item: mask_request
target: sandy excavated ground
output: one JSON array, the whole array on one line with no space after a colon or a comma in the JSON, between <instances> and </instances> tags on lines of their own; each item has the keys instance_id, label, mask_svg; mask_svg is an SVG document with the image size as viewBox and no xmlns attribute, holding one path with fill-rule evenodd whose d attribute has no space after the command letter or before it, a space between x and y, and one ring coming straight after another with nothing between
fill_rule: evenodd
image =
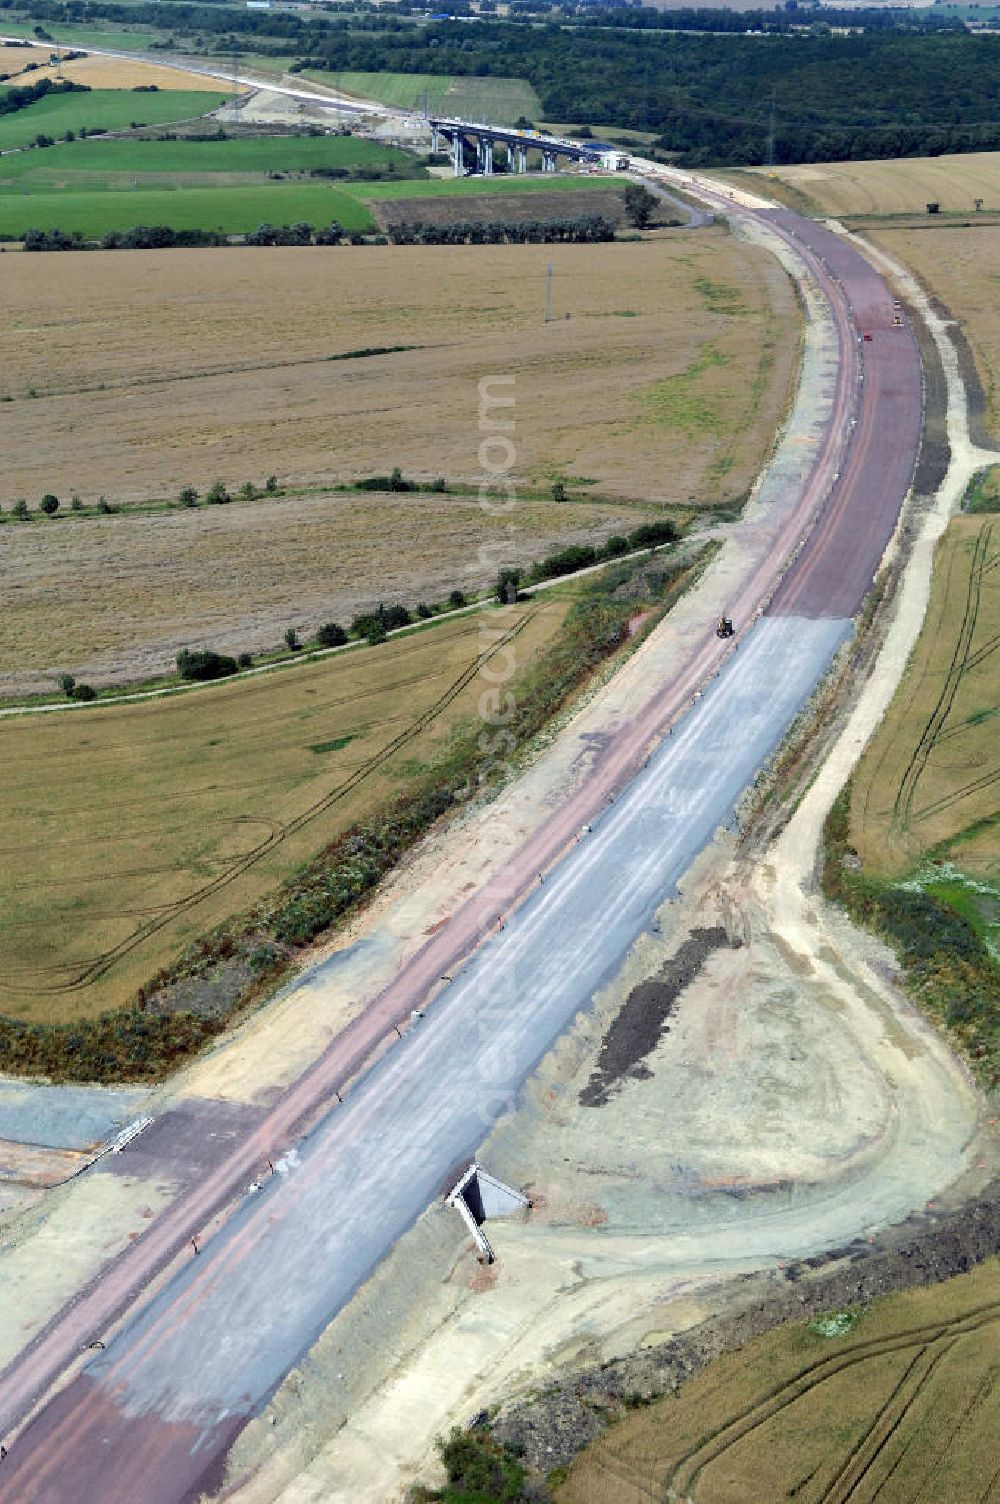
<instances>
[{"instance_id":1,"label":"sandy excavated ground","mask_svg":"<svg viewBox=\"0 0 1000 1504\"><path fill-rule=\"evenodd\" d=\"M714 502L741 496L760 466L783 408L796 352L794 299L788 278L762 250L738 246L719 228L638 243L586 246L304 248L88 254L66 257L56 286L39 256L9 256L3 272L10 314L0 335L6 455L2 501L52 493L118 501L175 496L182 485L262 483L272 472L288 484L348 481L399 466L413 478L480 481L479 383L483 377L516 377L516 481L548 486L559 475L582 478L599 493L627 499ZM554 267L553 322L545 324L546 266ZM414 347L386 356L330 357L399 345Z\"/></svg>"}]
</instances>

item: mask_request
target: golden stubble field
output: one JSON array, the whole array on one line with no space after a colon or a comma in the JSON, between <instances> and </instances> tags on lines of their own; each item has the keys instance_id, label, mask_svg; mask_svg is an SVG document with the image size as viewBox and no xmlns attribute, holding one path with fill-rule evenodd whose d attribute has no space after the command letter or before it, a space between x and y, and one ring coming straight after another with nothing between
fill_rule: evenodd
<instances>
[{"instance_id":1,"label":"golden stubble field","mask_svg":"<svg viewBox=\"0 0 1000 1504\"><path fill-rule=\"evenodd\" d=\"M1 502L52 492L120 502L174 494L185 483L202 490L218 476L234 485L275 473L288 484L346 481L398 465L417 478L473 481L478 476L478 384L485 375L516 377L516 476L543 485L559 474L584 477L602 494L659 501L712 501L741 494L759 466L784 403L798 348L795 302L786 277L771 257L711 229L639 243L583 246L316 248L72 254L5 257L0 360L6 459ZM331 361L351 351L398 345L418 347L384 356ZM546 265L554 268L553 322L545 324ZM670 402L668 382L680 382L682 401Z\"/></svg>"},{"instance_id":2,"label":"golden stubble field","mask_svg":"<svg viewBox=\"0 0 1000 1504\"><path fill-rule=\"evenodd\" d=\"M348 626L355 615L382 602L415 605L443 601L454 587L470 594L494 581L499 563L522 567L560 546L626 532L656 514L653 508L606 504L519 501L508 514L489 514L473 496L336 494L271 499L163 513L123 512L116 516L76 518L9 527L0 534L0 695L12 697L58 690L57 676L66 671L98 686L172 671L180 647L206 646L235 654L275 648L291 625L306 639L326 620Z\"/></svg>"},{"instance_id":3,"label":"golden stubble field","mask_svg":"<svg viewBox=\"0 0 1000 1504\"><path fill-rule=\"evenodd\" d=\"M968 515L953 519L939 547L928 613L910 664L881 726L854 773L850 836L867 871L893 877L911 868L927 851L951 851L964 870L981 877L994 875L1000 865L1000 845L996 815L1000 785L1000 709L1000 516Z\"/></svg>"},{"instance_id":4,"label":"golden stubble field","mask_svg":"<svg viewBox=\"0 0 1000 1504\"><path fill-rule=\"evenodd\" d=\"M975 199L982 198L986 210L1000 210L1000 151L878 161L855 161L792 165L746 170L746 180L758 179L761 190L767 194L769 182L786 183L824 213L840 216L925 213L927 201L937 201L943 211L975 211Z\"/></svg>"},{"instance_id":5,"label":"golden stubble field","mask_svg":"<svg viewBox=\"0 0 1000 1504\"><path fill-rule=\"evenodd\" d=\"M687 1504L774 1504L791 1498L802 1504L851 1499L861 1504L968 1504L995 1498L997 1428L1000 1423L1000 1391L996 1384L997 1321L1000 1314L1000 1264L995 1258L973 1272L932 1288L909 1291L877 1301L845 1336L824 1336L804 1325L782 1328L755 1340L740 1352L717 1359L674 1395L628 1416L582 1453L556 1494L557 1504L640 1504L656 1498Z\"/></svg>"},{"instance_id":6,"label":"golden stubble field","mask_svg":"<svg viewBox=\"0 0 1000 1504\"><path fill-rule=\"evenodd\" d=\"M20 48L0 45L0 72L10 74L9 84L21 87L38 82L44 78L72 81L96 89L128 89L154 86L159 90L202 90L213 87L212 82L203 74L120 58L106 57L92 54L53 66L49 60L54 50L51 45L42 47ZM27 63L36 63L36 67L22 77L18 76ZM58 49L62 54L71 49L62 44Z\"/></svg>"},{"instance_id":7,"label":"golden stubble field","mask_svg":"<svg viewBox=\"0 0 1000 1504\"><path fill-rule=\"evenodd\" d=\"M397 791L446 743L460 721L473 721L485 681L477 671L481 653L497 651L497 629L518 628L510 649L520 674L558 630L568 605L565 595L498 615L474 613L374 648L362 647L316 662L166 699L0 721L0 759L5 769L5 818L0 844L0 907L4 916L4 965L0 979L0 1012L37 1021L84 1017L124 1002L190 940L275 887L290 871L380 800ZM384 763L379 753L400 736L404 740Z\"/></svg>"}]
</instances>

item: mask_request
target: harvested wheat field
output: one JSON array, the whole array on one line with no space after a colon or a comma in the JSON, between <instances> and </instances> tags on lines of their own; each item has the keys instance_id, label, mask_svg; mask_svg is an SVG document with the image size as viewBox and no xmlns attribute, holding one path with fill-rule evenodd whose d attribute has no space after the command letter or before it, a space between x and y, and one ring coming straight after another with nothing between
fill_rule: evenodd
<instances>
[{"instance_id":1,"label":"harvested wheat field","mask_svg":"<svg viewBox=\"0 0 1000 1504\"><path fill-rule=\"evenodd\" d=\"M909 666L882 725L859 764L853 782L851 838L866 871L891 878L909 870L927 854L954 859L964 871L982 879L1000 877L1000 824L997 814L1000 785L1000 570L1000 517L971 515L954 519L939 546L928 613Z\"/></svg>"},{"instance_id":2,"label":"harvested wheat field","mask_svg":"<svg viewBox=\"0 0 1000 1504\"><path fill-rule=\"evenodd\" d=\"M972 349L985 397L985 422L993 439L1000 439L1000 223L977 224L973 215L968 225L926 227L866 227L865 234L897 260L908 266L959 322Z\"/></svg>"},{"instance_id":3,"label":"harvested wheat field","mask_svg":"<svg viewBox=\"0 0 1000 1504\"><path fill-rule=\"evenodd\" d=\"M1000 1311L1000 1265L996 1259L939 1286L886 1297L866 1309L833 1313L810 1324L781 1328L712 1363L674 1395L626 1417L582 1454L555 1495L559 1504L637 1504L660 1499L696 1504L770 1504L793 1499L799 1504L851 1499L859 1504L974 1504L995 1498L997 1428L1000 1423L1000 1392L996 1384L997 1322Z\"/></svg>"},{"instance_id":4,"label":"harvested wheat field","mask_svg":"<svg viewBox=\"0 0 1000 1504\"><path fill-rule=\"evenodd\" d=\"M447 742L458 722L474 718L480 694L481 623L477 612L374 647L363 646L319 661L161 699L129 705L94 707L0 722L0 759L5 771L5 823L0 845L0 906L4 914L5 963L0 981L0 1012L38 1021L85 1017L125 1001L188 941L276 886L290 871L381 799L396 791ZM565 595L504 614L519 675L556 633L568 606ZM507 651L492 631L486 652Z\"/></svg>"},{"instance_id":5,"label":"harvested wheat field","mask_svg":"<svg viewBox=\"0 0 1000 1504\"><path fill-rule=\"evenodd\" d=\"M93 54L52 65L49 60L56 48L52 45L30 48L0 47L0 71L12 75L8 82L20 86L37 83L44 78L70 81L96 89L128 89L154 87L158 90L202 90L215 86L215 82L202 74L124 58L107 57ZM28 62L38 65L22 78L13 76L21 72ZM63 44L57 50L64 55L69 49Z\"/></svg>"},{"instance_id":6,"label":"harvested wheat field","mask_svg":"<svg viewBox=\"0 0 1000 1504\"><path fill-rule=\"evenodd\" d=\"M469 594L493 583L499 562L526 566L558 547L625 533L657 514L652 508L610 504L519 501L509 514L490 515L469 495L337 493L147 513L127 510L113 516L67 517L9 526L1 533L0 588L5 606L0 621L0 697L23 696L58 689L57 675L67 671L98 686L140 680L173 669L175 655L183 647L207 646L235 654L274 648L291 625L305 638L327 620L349 625L354 616L383 602L409 606L443 601L455 587Z\"/></svg>"},{"instance_id":7,"label":"harvested wheat field","mask_svg":"<svg viewBox=\"0 0 1000 1504\"><path fill-rule=\"evenodd\" d=\"M484 376L516 377L516 480L546 486L557 476L575 477L606 496L669 502L718 502L742 495L762 461L784 404L798 348L795 299L774 259L714 228L640 243L493 247L382 247L82 253L60 257L56 278L50 257L19 254L4 258L7 317L0 335L6 461L1 502L52 493L125 502L172 494L188 483L202 490L218 476L233 485L275 473L283 483L341 482L400 466L411 477L478 482L479 382ZM554 320L544 323L546 263L554 264ZM363 352L398 344L414 347L382 356Z\"/></svg>"},{"instance_id":8,"label":"harvested wheat field","mask_svg":"<svg viewBox=\"0 0 1000 1504\"><path fill-rule=\"evenodd\" d=\"M986 210L1000 210L1000 151L874 161L854 161L780 166L747 170L747 179L755 179L766 194L769 180L787 184L820 212L839 216L925 213L927 202L938 202L942 211L975 212L975 199L982 199Z\"/></svg>"}]
</instances>

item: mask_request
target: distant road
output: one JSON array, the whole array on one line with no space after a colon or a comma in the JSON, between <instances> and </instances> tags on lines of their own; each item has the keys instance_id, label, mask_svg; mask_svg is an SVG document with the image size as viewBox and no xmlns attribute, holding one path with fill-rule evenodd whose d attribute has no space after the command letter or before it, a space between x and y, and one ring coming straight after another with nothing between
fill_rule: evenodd
<instances>
[{"instance_id":1,"label":"distant road","mask_svg":"<svg viewBox=\"0 0 1000 1504\"><path fill-rule=\"evenodd\" d=\"M340 113L357 115L375 110L384 111L386 107L375 103L346 97L333 91L323 92L305 87L301 88L267 82L259 78L232 72L232 68L213 67L201 61L186 61L159 53L135 52L82 45L77 49L74 44L57 41L54 45L65 50L78 50L87 54L149 64L172 69L254 89L262 90L322 105ZM0 36L0 44L31 39Z\"/></svg>"},{"instance_id":2,"label":"distant road","mask_svg":"<svg viewBox=\"0 0 1000 1504\"><path fill-rule=\"evenodd\" d=\"M440 1188L440 1177L481 1143L490 1126L483 1105L517 1087L620 959L786 729L851 627L849 617L873 574L912 473L920 431L921 367L911 331L888 326L869 345L857 327L891 306L891 296L857 253L795 215L762 211L759 217L795 243L831 308L840 347L831 420L795 507L767 559L748 574L731 603L736 621L747 624L767 604L818 506L827 498L820 519L765 617L743 633L737 654L707 626L690 659L606 749L591 777L427 943L385 991L237 1144L55 1320L1 1377L0 1434L7 1434L92 1339L104 1333L217 1210L243 1195L238 1212L30 1423L0 1467L0 1500L20 1504L185 1504L220 1481L226 1452L244 1424ZM897 1206L886 1204L875 1167L808 1213L799 1205L742 1226L736 1244L712 1230L716 1260L774 1251L812 1252ZM338 1103L335 1095L396 1024L402 1030L441 976L454 977L428 1011ZM694 1235L678 1244L678 1263L706 1256ZM891 1152L919 1154L917 1119L910 1139L901 1133ZM267 1156L279 1172L247 1193ZM916 1158L897 1176L894 1184L920 1183ZM721 668L719 677L681 720L693 696ZM319 1117L308 1138L296 1144L298 1125ZM676 731L650 754L650 742L676 722ZM891 364L891 382L875 375L883 357ZM881 414L892 401L892 426Z\"/></svg>"}]
</instances>

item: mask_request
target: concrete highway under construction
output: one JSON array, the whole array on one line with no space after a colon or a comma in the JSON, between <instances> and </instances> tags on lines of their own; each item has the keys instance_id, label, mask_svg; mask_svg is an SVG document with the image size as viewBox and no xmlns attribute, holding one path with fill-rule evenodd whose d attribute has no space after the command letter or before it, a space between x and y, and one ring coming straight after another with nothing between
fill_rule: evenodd
<instances>
[{"instance_id":1,"label":"concrete highway under construction","mask_svg":"<svg viewBox=\"0 0 1000 1504\"><path fill-rule=\"evenodd\" d=\"M775 520L764 551L751 559L726 602L737 635L720 641L711 618L694 649L596 759L590 776L425 943L392 981L280 1098L228 1141L222 1155L23 1350L0 1381L0 1433L9 1449L0 1469L0 1500L14 1504L182 1504L221 1484L226 1456L237 1435L435 1196L454 1167L469 1161L533 1069L622 960L784 736L853 629L909 488L920 444L923 382L917 345L883 280L841 235L792 213L719 197L702 187L708 205L792 246L826 311L832 343L821 417L796 469L778 469L763 483L775 489ZM771 1217L715 1231L716 1264L776 1250L804 1255L854 1234L867 1210L863 1179L817 1222L798 1211L781 1231ZM891 1211L902 1218L924 1194L916 1158ZM679 1238L677 1268L695 1260L698 1250ZM97 1339L107 1343L80 1365L80 1355ZM257 1183L260 1164L269 1157L275 1172ZM383 1049L386 1034L398 1027L400 1039ZM919 1155L920 1129L913 1124L913 1156ZM215 1231L189 1249L215 1217Z\"/></svg>"}]
</instances>

